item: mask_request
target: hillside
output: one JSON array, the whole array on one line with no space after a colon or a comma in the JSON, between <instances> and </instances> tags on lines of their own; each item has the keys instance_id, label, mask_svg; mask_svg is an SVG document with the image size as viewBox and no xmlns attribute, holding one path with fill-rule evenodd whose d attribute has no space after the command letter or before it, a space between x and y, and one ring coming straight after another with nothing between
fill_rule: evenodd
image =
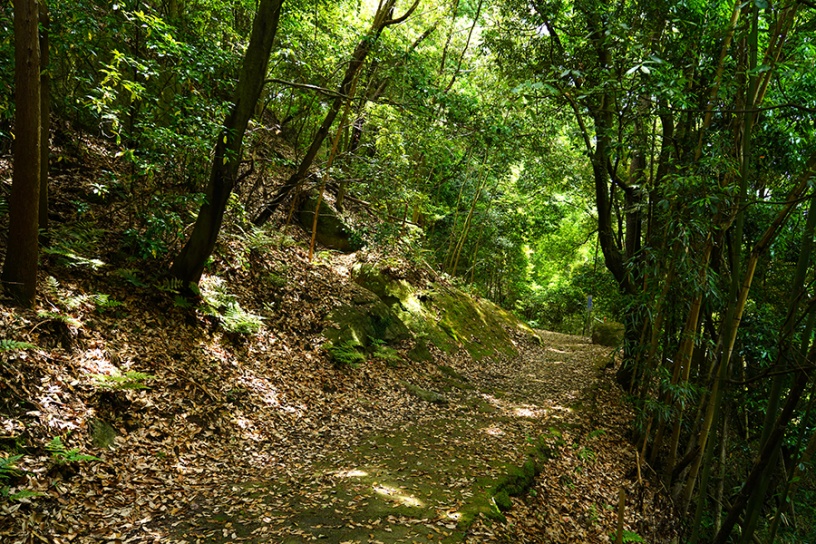
<instances>
[{"instance_id":1,"label":"hillside","mask_svg":"<svg viewBox=\"0 0 816 544\"><path fill-rule=\"evenodd\" d=\"M299 226L285 226L286 214L264 230L254 230L235 215L202 282L199 300L191 302L157 269L139 267L124 237L129 211L125 197L98 198L93 183L116 165L103 146L89 145L82 165L64 162L55 180L54 233L41 270L38 306L29 312L2 306L0 369L4 493L18 496L1 502L3 542L302 542L321 539L331 542L465 541L470 542L605 542L616 529L618 488L627 488L626 528L656 542L667 536L670 508L639 473L625 434L630 413L620 403L620 393L598 366L609 358L609 349L590 346L585 339L534 331L491 303L472 297L426 267L370 247L350 254L320 250L312 263L308 259L308 236Z\"/></svg>"}]
</instances>

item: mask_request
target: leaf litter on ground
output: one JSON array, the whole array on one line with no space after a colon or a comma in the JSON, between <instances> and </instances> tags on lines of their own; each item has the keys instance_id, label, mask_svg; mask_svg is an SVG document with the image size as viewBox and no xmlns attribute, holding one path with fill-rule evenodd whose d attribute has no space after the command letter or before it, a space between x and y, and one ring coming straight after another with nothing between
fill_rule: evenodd
<instances>
[{"instance_id":1,"label":"leaf litter on ground","mask_svg":"<svg viewBox=\"0 0 816 544\"><path fill-rule=\"evenodd\" d=\"M0 306L1 337L37 348L4 351L0 357L0 440L23 453L9 491L26 490L37 494L14 502L0 499L0 539L4 542L449 542L608 542L616 527L618 489L627 490L626 529L653 543L669 541L675 532L671 506L658 482L637 478L635 450L627 437L633 414L609 375L597 369L610 352L578 337L541 332L542 344L515 333L519 356L473 360L463 351L449 355L432 347L433 361L392 365L374 359L356 369L335 367L321 349L329 312L354 297L348 273L355 260L377 260L378 254L328 255L309 263L302 234L291 230L294 243L279 243L260 254L245 251L238 236L224 236L212 268L220 274L241 306L264 317L261 331L246 335L225 332L211 316L176 303L172 296L151 287L147 275L136 283L105 268L81 270L46 261L45 272L59 279L42 279L40 308L19 313ZM504 523L484 516L493 485L513 467L525 463L531 444L546 435L555 454L543 466L529 493L513 498ZM89 433L99 419L111 425L116 436L110 448L94 447ZM102 459L59 464L47 447L58 436L66 451ZM443 395L445 404L428 403L410 392L404 383ZM144 387L116 387L114 376L150 376ZM430 273L401 264L393 270L420 284ZM106 294L106 308L93 304L99 292Z\"/></svg>"}]
</instances>

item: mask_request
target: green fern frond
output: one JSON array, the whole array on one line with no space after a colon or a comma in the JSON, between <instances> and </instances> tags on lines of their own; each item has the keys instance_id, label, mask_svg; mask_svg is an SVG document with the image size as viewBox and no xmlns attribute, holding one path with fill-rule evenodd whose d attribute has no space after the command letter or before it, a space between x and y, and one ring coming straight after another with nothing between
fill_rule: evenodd
<instances>
[{"instance_id":1,"label":"green fern frond","mask_svg":"<svg viewBox=\"0 0 816 544\"><path fill-rule=\"evenodd\" d=\"M36 349L38 347L30 343L17 341L8 339L0 339L0 353L6 352L27 350Z\"/></svg>"}]
</instances>

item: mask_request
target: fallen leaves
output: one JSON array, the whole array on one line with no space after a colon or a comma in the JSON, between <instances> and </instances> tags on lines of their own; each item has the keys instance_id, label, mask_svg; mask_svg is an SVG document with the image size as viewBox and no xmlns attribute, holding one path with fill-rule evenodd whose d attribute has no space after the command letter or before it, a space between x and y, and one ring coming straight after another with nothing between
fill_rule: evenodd
<instances>
[{"instance_id":1,"label":"fallen leaves","mask_svg":"<svg viewBox=\"0 0 816 544\"><path fill-rule=\"evenodd\" d=\"M5 337L33 343L41 349L0 359L2 427L4 435L26 444L25 477L13 484L42 496L1 505L0 536L6 542L298 542L328 539L337 542L605 542L614 527L617 489L627 488L627 528L656 543L671 536L670 509L659 489L625 478L636 463L624 435L631 415L607 377L597 378L594 362L607 353L575 337L545 333L542 347L515 333L520 357L475 362L463 353L448 356L432 348L436 360L393 368L376 360L355 370L334 368L320 349L327 313L354 297L346 275L350 257L337 256L333 265L307 263L302 247L288 246L256 259L251 270L227 269L230 287L247 309L264 307L263 302L274 297L274 308L265 307L265 328L256 335L235 338L213 327L206 318L146 289L134 289L112 275L61 281L58 294L66 300L102 290L121 303L113 312L98 313L85 302L70 312L81 326L69 340L38 324L38 315L0 309L0 327ZM512 465L523 464L531 443L554 428L561 430L548 440L559 455L547 462L529 495L514 499L506 526L479 516L468 526L469 507L487 503L490 486ZM102 462L74 463L73 474L55 472L44 445L56 435L67 445L102 458ZM150 373L149 389L100 389L97 375L114 371ZM93 449L87 430L94 418L109 422L118 434L111 450ZM399 381L444 394L446 405L430 404L409 393ZM285 271L287 281L276 285L271 295L264 276ZM243 252L231 238L221 253Z\"/></svg>"}]
</instances>

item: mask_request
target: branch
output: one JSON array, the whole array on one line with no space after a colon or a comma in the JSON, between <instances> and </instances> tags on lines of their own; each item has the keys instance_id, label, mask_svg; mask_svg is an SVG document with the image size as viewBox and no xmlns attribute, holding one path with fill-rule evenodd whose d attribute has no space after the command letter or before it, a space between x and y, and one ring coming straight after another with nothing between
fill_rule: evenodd
<instances>
[{"instance_id":1,"label":"branch","mask_svg":"<svg viewBox=\"0 0 816 544\"><path fill-rule=\"evenodd\" d=\"M336 91L310 84L300 83L283 80L275 78L271 78L264 81L264 86L268 83L275 83L290 87L305 89L314 91L333 98L341 98L348 99L349 97Z\"/></svg>"},{"instance_id":2,"label":"branch","mask_svg":"<svg viewBox=\"0 0 816 544\"><path fill-rule=\"evenodd\" d=\"M415 0L414 4L411 6L405 14L398 18L387 20L383 23L383 27L399 24L406 20L416 9L421 1L419 0Z\"/></svg>"}]
</instances>

